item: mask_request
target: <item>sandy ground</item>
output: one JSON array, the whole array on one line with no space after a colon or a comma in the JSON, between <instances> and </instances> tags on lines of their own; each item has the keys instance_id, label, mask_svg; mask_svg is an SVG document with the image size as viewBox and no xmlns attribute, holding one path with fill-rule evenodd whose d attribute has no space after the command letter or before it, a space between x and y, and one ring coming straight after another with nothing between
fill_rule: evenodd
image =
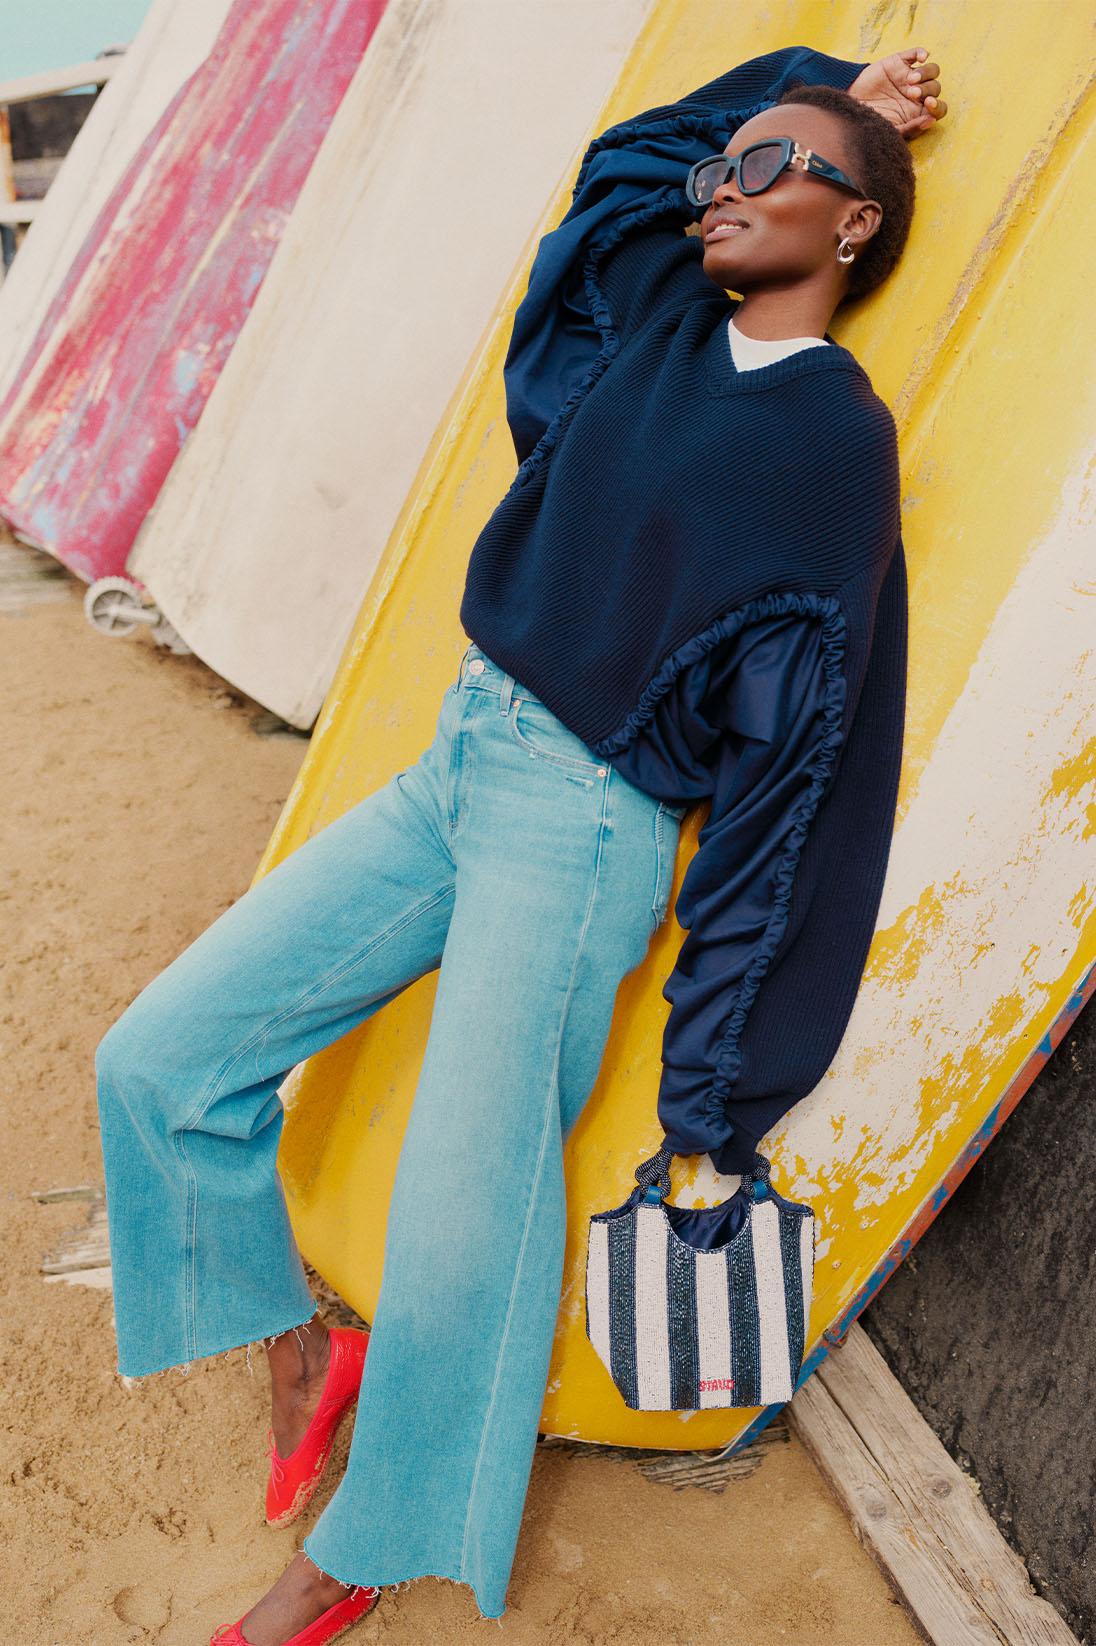
<instances>
[{"instance_id":1,"label":"sandy ground","mask_svg":"<svg viewBox=\"0 0 1096 1646\"><path fill-rule=\"evenodd\" d=\"M266 1368L249 1369L242 1353L128 1389L115 1374L110 1292L43 1280L41 1259L84 1215L78 1205L37 1203L33 1191L102 1182L91 1074L94 1044L139 988L244 890L305 749L301 739L259 737L250 723L257 711L193 659L170 657L142 639L111 642L92 633L72 591L56 602L0 611L0 677L3 687L0 925L0 1209L3 1213L0 1412L0 1638L29 1646L113 1646L124 1641L203 1646L216 1625L240 1616L280 1570L330 1493L332 1475L299 1527L275 1533L263 1524ZM469 1591L429 1580L389 1593L348 1640L447 1645L502 1637L512 1642L684 1646L718 1641L791 1646L904 1646L920 1639L795 1437L777 1423L717 1490L653 1482L632 1461L540 1447L503 1624L480 1621Z\"/></svg>"}]
</instances>

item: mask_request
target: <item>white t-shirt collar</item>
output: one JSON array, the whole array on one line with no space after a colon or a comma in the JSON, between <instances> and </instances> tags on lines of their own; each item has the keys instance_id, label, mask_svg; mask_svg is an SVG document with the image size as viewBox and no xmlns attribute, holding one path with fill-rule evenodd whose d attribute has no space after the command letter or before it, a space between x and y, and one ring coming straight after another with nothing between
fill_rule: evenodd
<instances>
[{"instance_id":1,"label":"white t-shirt collar","mask_svg":"<svg viewBox=\"0 0 1096 1646\"><path fill-rule=\"evenodd\" d=\"M761 368L807 348L818 346L828 346L826 339L811 336L774 340L760 340L747 337L736 328L732 317L728 322L729 340L735 367L740 372Z\"/></svg>"}]
</instances>

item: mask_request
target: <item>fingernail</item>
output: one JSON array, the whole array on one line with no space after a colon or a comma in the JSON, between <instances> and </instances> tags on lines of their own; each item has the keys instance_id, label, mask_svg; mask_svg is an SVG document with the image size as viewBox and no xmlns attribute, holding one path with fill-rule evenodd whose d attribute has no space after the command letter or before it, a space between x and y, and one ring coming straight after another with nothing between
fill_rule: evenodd
<instances>
[{"instance_id":1,"label":"fingernail","mask_svg":"<svg viewBox=\"0 0 1096 1646\"><path fill-rule=\"evenodd\" d=\"M911 70L909 77L910 83L917 83L920 79L920 73L916 70Z\"/></svg>"},{"instance_id":2,"label":"fingernail","mask_svg":"<svg viewBox=\"0 0 1096 1646\"><path fill-rule=\"evenodd\" d=\"M937 99L931 96L925 99L925 106L931 108L937 106Z\"/></svg>"}]
</instances>

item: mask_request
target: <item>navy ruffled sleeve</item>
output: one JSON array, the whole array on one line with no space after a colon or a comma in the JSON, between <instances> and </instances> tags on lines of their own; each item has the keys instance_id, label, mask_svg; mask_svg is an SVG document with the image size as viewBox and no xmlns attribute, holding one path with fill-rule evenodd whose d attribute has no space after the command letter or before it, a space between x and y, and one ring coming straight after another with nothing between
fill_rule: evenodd
<instances>
[{"instance_id":1,"label":"navy ruffled sleeve","mask_svg":"<svg viewBox=\"0 0 1096 1646\"><path fill-rule=\"evenodd\" d=\"M618 348L622 337L662 304L678 302L691 292L710 297L713 289L699 269L699 247L681 232L692 217L683 189L689 167L707 154L721 150L742 123L777 101L785 89L798 83L830 84L847 90L864 67L803 48L790 48L755 58L673 104L656 108L607 130L587 149L568 214L540 243L526 295L517 312L505 369L508 418L519 461L524 463L572 395Z\"/></svg>"},{"instance_id":2,"label":"navy ruffled sleeve","mask_svg":"<svg viewBox=\"0 0 1096 1646\"><path fill-rule=\"evenodd\" d=\"M673 803L711 796L711 809L676 905L677 918L688 931L665 992L673 1007L665 1030L659 1112L670 1145L680 1154L713 1153L723 1171L750 1164L758 1136L767 1129L752 1112L736 1125L736 1085L742 1064L742 1030L775 956L796 935L792 896L806 839L835 767L848 705L843 620L837 600L806 595L771 597L727 620L674 659L644 728L614 764L631 782Z\"/></svg>"}]
</instances>

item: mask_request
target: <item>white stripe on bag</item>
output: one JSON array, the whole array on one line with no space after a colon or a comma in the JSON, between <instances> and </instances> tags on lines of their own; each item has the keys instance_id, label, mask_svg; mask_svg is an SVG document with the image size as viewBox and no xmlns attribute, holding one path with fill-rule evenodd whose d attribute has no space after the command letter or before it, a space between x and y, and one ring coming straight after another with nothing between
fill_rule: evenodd
<instances>
[{"instance_id":1,"label":"white stripe on bag","mask_svg":"<svg viewBox=\"0 0 1096 1646\"><path fill-rule=\"evenodd\" d=\"M638 1410L671 1410L667 1282L667 1223L661 1207L640 1205L636 1212L635 1278Z\"/></svg>"},{"instance_id":2,"label":"white stripe on bag","mask_svg":"<svg viewBox=\"0 0 1096 1646\"><path fill-rule=\"evenodd\" d=\"M752 1238L758 1297L760 1349L760 1397L762 1405L787 1399L791 1396L783 1268L779 1235L779 1214L776 1206L770 1199L753 1203L751 1220Z\"/></svg>"},{"instance_id":3,"label":"white stripe on bag","mask_svg":"<svg viewBox=\"0 0 1096 1646\"><path fill-rule=\"evenodd\" d=\"M696 1282L698 1345L699 1408L724 1407L733 1402L734 1393L731 1387L729 1300L726 1256L723 1251L696 1253Z\"/></svg>"},{"instance_id":4,"label":"white stripe on bag","mask_svg":"<svg viewBox=\"0 0 1096 1646\"><path fill-rule=\"evenodd\" d=\"M589 1229L589 1245L587 1275L587 1300L589 1332L593 1347L607 1369L611 1371L611 1339L610 1330L608 1226L604 1223L591 1222Z\"/></svg>"}]
</instances>

